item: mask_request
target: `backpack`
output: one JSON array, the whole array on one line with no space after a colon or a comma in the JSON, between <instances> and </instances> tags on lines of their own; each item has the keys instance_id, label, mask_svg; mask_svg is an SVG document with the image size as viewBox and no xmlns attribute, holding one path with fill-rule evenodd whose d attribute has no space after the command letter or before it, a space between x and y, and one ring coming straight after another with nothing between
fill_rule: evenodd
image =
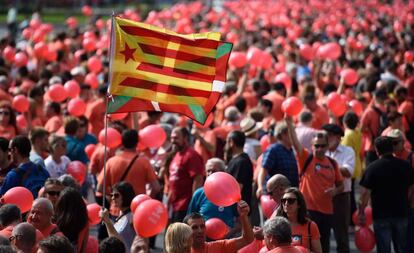
<instances>
[{"instance_id":1,"label":"backpack","mask_svg":"<svg viewBox=\"0 0 414 253\"><path fill-rule=\"evenodd\" d=\"M313 154L310 154L306 160L303 167L301 174L299 176L299 180L303 177L305 173L307 168L310 164L313 159ZM328 156L326 156L334 168L337 166L337 162L335 160Z\"/></svg>"},{"instance_id":2,"label":"backpack","mask_svg":"<svg viewBox=\"0 0 414 253\"><path fill-rule=\"evenodd\" d=\"M375 134L374 132L373 135L374 138L381 135L382 132L388 127L388 123L387 114L383 112L379 109L377 107L373 106L373 110L379 115L379 125L378 132Z\"/></svg>"},{"instance_id":3,"label":"backpack","mask_svg":"<svg viewBox=\"0 0 414 253\"><path fill-rule=\"evenodd\" d=\"M25 173L20 167L13 169L20 177L21 178L20 185L30 190L35 198L37 198L39 190L43 187L46 180L49 176L48 172L41 166L37 164L31 162L30 164L30 168L28 168Z\"/></svg>"}]
</instances>

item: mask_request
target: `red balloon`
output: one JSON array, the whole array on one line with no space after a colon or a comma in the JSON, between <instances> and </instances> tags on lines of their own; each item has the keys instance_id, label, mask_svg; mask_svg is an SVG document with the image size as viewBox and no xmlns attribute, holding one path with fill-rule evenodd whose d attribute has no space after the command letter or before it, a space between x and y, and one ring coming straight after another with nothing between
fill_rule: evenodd
<instances>
[{"instance_id":1,"label":"red balloon","mask_svg":"<svg viewBox=\"0 0 414 253\"><path fill-rule=\"evenodd\" d=\"M110 148L114 148L118 147L121 143L122 142L121 140L122 136L121 135L116 129L109 127L107 129L107 146ZM98 138L101 143L105 145L105 129L102 129L99 134L99 138Z\"/></svg>"},{"instance_id":2,"label":"red balloon","mask_svg":"<svg viewBox=\"0 0 414 253\"><path fill-rule=\"evenodd\" d=\"M157 148L161 146L165 141L167 137L165 132L163 128L161 126L157 125L150 125L142 129L139 133L139 139L142 144L147 147L153 148Z\"/></svg>"},{"instance_id":3,"label":"red balloon","mask_svg":"<svg viewBox=\"0 0 414 253\"><path fill-rule=\"evenodd\" d=\"M128 116L128 113L114 113L112 114L108 114L108 117L112 120L116 121L117 120L122 120Z\"/></svg>"},{"instance_id":4,"label":"red balloon","mask_svg":"<svg viewBox=\"0 0 414 253\"><path fill-rule=\"evenodd\" d=\"M89 85L93 89L97 89L99 85L99 82L95 73L88 73L85 78L85 83Z\"/></svg>"},{"instance_id":5,"label":"red balloon","mask_svg":"<svg viewBox=\"0 0 414 253\"><path fill-rule=\"evenodd\" d=\"M247 59L250 64L254 66L260 67L261 65L261 61L262 51L259 49L255 47L250 47L247 53Z\"/></svg>"},{"instance_id":6,"label":"red balloon","mask_svg":"<svg viewBox=\"0 0 414 253\"><path fill-rule=\"evenodd\" d=\"M305 44L301 44L300 47L299 52L301 56L302 57L306 60L310 61L312 60L314 56L314 52L313 48L309 45Z\"/></svg>"},{"instance_id":7,"label":"red balloon","mask_svg":"<svg viewBox=\"0 0 414 253\"><path fill-rule=\"evenodd\" d=\"M95 50L96 48L96 41L93 39L88 38L84 39L82 43L83 47L87 52L91 52Z\"/></svg>"},{"instance_id":8,"label":"red balloon","mask_svg":"<svg viewBox=\"0 0 414 253\"><path fill-rule=\"evenodd\" d=\"M101 71L102 67L102 63L100 59L98 57L94 56L90 58L89 58L87 63L88 69L94 73L99 73Z\"/></svg>"},{"instance_id":9,"label":"red balloon","mask_svg":"<svg viewBox=\"0 0 414 253\"><path fill-rule=\"evenodd\" d=\"M76 18L74 17L70 17L66 19L66 23L69 28L72 29L76 28L78 24L78 22Z\"/></svg>"},{"instance_id":10,"label":"red balloon","mask_svg":"<svg viewBox=\"0 0 414 253\"><path fill-rule=\"evenodd\" d=\"M3 57L9 62L13 62L15 57L15 49L12 47L8 46L4 48L3 53Z\"/></svg>"},{"instance_id":11,"label":"red balloon","mask_svg":"<svg viewBox=\"0 0 414 253\"><path fill-rule=\"evenodd\" d=\"M89 236L86 247L86 252L91 253L98 253L99 251L99 245L98 241L95 237Z\"/></svg>"},{"instance_id":12,"label":"red balloon","mask_svg":"<svg viewBox=\"0 0 414 253\"><path fill-rule=\"evenodd\" d=\"M8 190L2 197L0 202L3 204L13 204L19 207L21 213L25 213L31 209L34 198L32 194L27 188L18 186L20 187L14 187Z\"/></svg>"},{"instance_id":13,"label":"red balloon","mask_svg":"<svg viewBox=\"0 0 414 253\"><path fill-rule=\"evenodd\" d=\"M74 98L70 100L68 104L68 111L70 115L76 116L80 116L84 114L86 110L86 103L80 98Z\"/></svg>"},{"instance_id":14,"label":"red balloon","mask_svg":"<svg viewBox=\"0 0 414 253\"><path fill-rule=\"evenodd\" d=\"M241 198L240 187L238 183L235 178L231 175L225 172L217 172L207 177L207 178L204 184L204 188L207 199L217 206L224 206L222 207L230 206L238 202Z\"/></svg>"},{"instance_id":15,"label":"red balloon","mask_svg":"<svg viewBox=\"0 0 414 253\"><path fill-rule=\"evenodd\" d=\"M32 39L34 43L38 43L44 41L45 41L46 36L45 32L39 29L37 30L35 30L33 34Z\"/></svg>"},{"instance_id":16,"label":"red balloon","mask_svg":"<svg viewBox=\"0 0 414 253\"><path fill-rule=\"evenodd\" d=\"M268 52L262 52L262 55L260 60L260 64L261 68L266 69L270 69L272 67L273 63L273 59L272 55Z\"/></svg>"},{"instance_id":17,"label":"red balloon","mask_svg":"<svg viewBox=\"0 0 414 253\"><path fill-rule=\"evenodd\" d=\"M326 49L326 58L329 59L334 60L338 59L341 55L341 47L336 43L332 42L325 45L324 46Z\"/></svg>"},{"instance_id":18,"label":"red balloon","mask_svg":"<svg viewBox=\"0 0 414 253\"><path fill-rule=\"evenodd\" d=\"M359 76L358 78L358 74L355 70L348 68L349 69L345 69L340 72L340 77L344 79L345 84L350 85L354 85L358 82Z\"/></svg>"},{"instance_id":19,"label":"red balloon","mask_svg":"<svg viewBox=\"0 0 414 253\"><path fill-rule=\"evenodd\" d=\"M346 102L338 93L334 92L333 92L329 94L327 98L327 105L329 109L335 116L339 117L343 115L346 111L347 110L347 106Z\"/></svg>"},{"instance_id":20,"label":"red balloon","mask_svg":"<svg viewBox=\"0 0 414 253\"><path fill-rule=\"evenodd\" d=\"M134 213L137 207L142 203L147 200L149 200L152 198L145 194L140 194L136 196L135 196L132 201L130 205L131 211Z\"/></svg>"},{"instance_id":21,"label":"red balloon","mask_svg":"<svg viewBox=\"0 0 414 253\"><path fill-rule=\"evenodd\" d=\"M32 35L32 30L29 28L25 28L22 32L22 36L25 40L29 40Z\"/></svg>"},{"instance_id":22,"label":"red balloon","mask_svg":"<svg viewBox=\"0 0 414 253\"><path fill-rule=\"evenodd\" d=\"M91 204L88 204L87 207L88 217L90 226L91 225L96 225L100 223L101 219L99 216L99 213L102 207L95 203Z\"/></svg>"},{"instance_id":23,"label":"red balloon","mask_svg":"<svg viewBox=\"0 0 414 253\"><path fill-rule=\"evenodd\" d=\"M407 63L412 63L414 60L414 53L410 51L406 51L404 54L404 61Z\"/></svg>"},{"instance_id":24,"label":"red balloon","mask_svg":"<svg viewBox=\"0 0 414 253\"><path fill-rule=\"evenodd\" d=\"M300 99L296 97L290 97L286 99L283 102L281 107L284 112L288 115L291 116L295 116L299 114L302 110L303 109L303 105Z\"/></svg>"},{"instance_id":25,"label":"red balloon","mask_svg":"<svg viewBox=\"0 0 414 253\"><path fill-rule=\"evenodd\" d=\"M76 98L80 93L80 87L77 81L73 80L69 80L71 81L67 81L64 85L64 89L66 90L67 95L71 98Z\"/></svg>"},{"instance_id":26,"label":"red balloon","mask_svg":"<svg viewBox=\"0 0 414 253\"><path fill-rule=\"evenodd\" d=\"M277 203L269 196L271 195L262 195L260 198L260 202L263 213L266 218L270 218L277 206Z\"/></svg>"},{"instance_id":27,"label":"red balloon","mask_svg":"<svg viewBox=\"0 0 414 253\"><path fill-rule=\"evenodd\" d=\"M50 44L48 47L48 50L45 56L45 58L48 62L52 62L57 60L57 52Z\"/></svg>"},{"instance_id":28,"label":"red balloon","mask_svg":"<svg viewBox=\"0 0 414 253\"><path fill-rule=\"evenodd\" d=\"M67 167L67 173L69 174L76 179L77 182L81 185L83 184L87 173L87 169L85 165L82 162L78 161L73 161L69 163Z\"/></svg>"},{"instance_id":29,"label":"red balloon","mask_svg":"<svg viewBox=\"0 0 414 253\"><path fill-rule=\"evenodd\" d=\"M229 65L236 68L241 68L245 66L247 62L247 59L245 54L241 52L232 52L229 59Z\"/></svg>"},{"instance_id":30,"label":"red balloon","mask_svg":"<svg viewBox=\"0 0 414 253\"><path fill-rule=\"evenodd\" d=\"M13 98L12 104L12 108L18 112L22 113L26 112L29 108L29 102L28 98L23 95L17 95L17 96Z\"/></svg>"},{"instance_id":31,"label":"red balloon","mask_svg":"<svg viewBox=\"0 0 414 253\"><path fill-rule=\"evenodd\" d=\"M93 154L96 149L96 145L94 144L88 144L85 148L85 152L87 155L90 160Z\"/></svg>"},{"instance_id":32,"label":"red balloon","mask_svg":"<svg viewBox=\"0 0 414 253\"><path fill-rule=\"evenodd\" d=\"M374 248L376 243L375 238L374 232L368 227L361 227L360 229L355 232L355 244L358 249L362 252L371 252Z\"/></svg>"},{"instance_id":33,"label":"red balloon","mask_svg":"<svg viewBox=\"0 0 414 253\"><path fill-rule=\"evenodd\" d=\"M17 116L16 119L17 126L21 129L26 129L28 125L26 118L25 119L24 115L21 114Z\"/></svg>"},{"instance_id":34,"label":"red balloon","mask_svg":"<svg viewBox=\"0 0 414 253\"><path fill-rule=\"evenodd\" d=\"M269 134L268 136L267 134L265 135L260 139L260 143L262 152L266 151L270 144Z\"/></svg>"},{"instance_id":35,"label":"red balloon","mask_svg":"<svg viewBox=\"0 0 414 253\"><path fill-rule=\"evenodd\" d=\"M91 7L87 5L86 5L82 7L82 13L86 16L91 16L93 13L93 11Z\"/></svg>"},{"instance_id":36,"label":"red balloon","mask_svg":"<svg viewBox=\"0 0 414 253\"><path fill-rule=\"evenodd\" d=\"M105 21L103 19L99 19L95 22L95 26L99 29L103 29L105 26Z\"/></svg>"},{"instance_id":37,"label":"red balloon","mask_svg":"<svg viewBox=\"0 0 414 253\"><path fill-rule=\"evenodd\" d=\"M40 27L41 23L40 19L36 18L33 18L31 19L29 24L31 28L36 29Z\"/></svg>"},{"instance_id":38,"label":"red balloon","mask_svg":"<svg viewBox=\"0 0 414 253\"><path fill-rule=\"evenodd\" d=\"M286 73L284 72L277 74L274 81L277 82L282 82L285 86L285 87L288 91L291 87L291 81L292 83L290 76Z\"/></svg>"},{"instance_id":39,"label":"red balloon","mask_svg":"<svg viewBox=\"0 0 414 253\"><path fill-rule=\"evenodd\" d=\"M38 42L40 43L36 43L34 47L34 53L36 57L40 59L46 57L46 55L48 52L48 48L47 44L43 42Z\"/></svg>"},{"instance_id":40,"label":"red balloon","mask_svg":"<svg viewBox=\"0 0 414 253\"><path fill-rule=\"evenodd\" d=\"M64 87L60 84L55 84L51 86L50 86L48 91L50 99L55 102L63 102L68 96L68 95Z\"/></svg>"},{"instance_id":41,"label":"red balloon","mask_svg":"<svg viewBox=\"0 0 414 253\"><path fill-rule=\"evenodd\" d=\"M221 219L217 218L212 218L208 220L207 220L205 224L206 230L206 234L210 239L217 240L224 238L225 236L228 232L228 227Z\"/></svg>"},{"instance_id":42,"label":"red balloon","mask_svg":"<svg viewBox=\"0 0 414 253\"><path fill-rule=\"evenodd\" d=\"M359 117L361 117L363 113L363 107L361 103L357 100L354 99L349 102L349 106L351 107L352 111L356 113Z\"/></svg>"},{"instance_id":43,"label":"red balloon","mask_svg":"<svg viewBox=\"0 0 414 253\"><path fill-rule=\"evenodd\" d=\"M167 210L163 204L157 200L151 199L145 201L138 206L134 213L133 219L133 223L136 233L142 237L147 238L155 235L159 233L166 227L168 220L168 214Z\"/></svg>"},{"instance_id":44,"label":"red balloon","mask_svg":"<svg viewBox=\"0 0 414 253\"><path fill-rule=\"evenodd\" d=\"M14 65L18 67L26 66L28 62L28 56L23 52L17 52L19 53L15 54L14 59Z\"/></svg>"},{"instance_id":45,"label":"red balloon","mask_svg":"<svg viewBox=\"0 0 414 253\"><path fill-rule=\"evenodd\" d=\"M365 226L369 226L373 224L373 221L372 210L371 206L366 206L364 210L365 218ZM360 226L362 225L359 222L358 214L358 210L357 210L353 213L352 218L352 220L355 225Z\"/></svg>"}]
</instances>

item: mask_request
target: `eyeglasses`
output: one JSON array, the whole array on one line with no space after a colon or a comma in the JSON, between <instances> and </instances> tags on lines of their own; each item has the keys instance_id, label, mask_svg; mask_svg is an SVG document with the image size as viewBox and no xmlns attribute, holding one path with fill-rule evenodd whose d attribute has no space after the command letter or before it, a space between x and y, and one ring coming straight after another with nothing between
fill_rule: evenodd
<instances>
[{"instance_id":1,"label":"eyeglasses","mask_svg":"<svg viewBox=\"0 0 414 253\"><path fill-rule=\"evenodd\" d=\"M287 202L290 206L291 205L294 204L297 200L296 198L283 198L282 197L281 202L284 206Z\"/></svg>"},{"instance_id":2,"label":"eyeglasses","mask_svg":"<svg viewBox=\"0 0 414 253\"><path fill-rule=\"evenodd\" d=\"M60 191L48 191L46 192L48 195L55 196L59 196L60 195Z\"/></svg>"},{"instance_id":3,"label":"eyeglasses","mask_svg":"<svg viewBox=\"0 0 414 253\"><path fill-rule=\"evenodd\" d=\"M8 111L0 111L0 115L5 115L6 116L10 115L10 112Z\"/></svg>"},{"instance_id":4,"label":"eyeglasses","mask_svg":"<svg viewBox=\"0 0 414 253\"><path fill-rule=\"evenodd\" d=\"M19 238L20 237L22 237L22 235L18 234L17 235L13 235L9 237L9 241L11 242Z\"/></svg>"},{"instance_id":5,"label":"eyeglasses","mask_svg":"<svg viewBox=\"0 0 414 253\"><path fill-rule=\"evenodd\" d=\"M121 195L118 193L111 193L110 196L114 198L117 198Z\"/></svg>"},{"instance_id":6,"label":"eyeglasses","mask_svg":"<svg viewBox=\"0 0 414 253\"><path fill-rule=\"evenodd\" d=\"M316 148L324 148L328 145L324 144L314 144L313 146Z\"/></svg>"}]
</instances>

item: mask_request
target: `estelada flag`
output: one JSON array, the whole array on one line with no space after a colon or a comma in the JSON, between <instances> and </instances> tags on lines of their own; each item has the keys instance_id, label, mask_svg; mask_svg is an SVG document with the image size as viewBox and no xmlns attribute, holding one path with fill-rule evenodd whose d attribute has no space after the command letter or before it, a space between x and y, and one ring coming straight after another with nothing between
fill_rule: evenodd
<instances>
[{"instance_id":1,"label":"estelada flag","mask_svg":"<svg viewBox=\"0 0 414 253\"><path fill-rule=\"evenodd\" d=\"M114 17L112 24L110 77L109 93L111 97L108 102L107 113L142 111L154 111L173 112L183 114L200 123L204 124L208 115L216 104L224 88L226 79L227 64L232 47L231 43L220 41L220 33L212 32L183 35L158 27L125 19Z\"/></svg>"}]
</instances>

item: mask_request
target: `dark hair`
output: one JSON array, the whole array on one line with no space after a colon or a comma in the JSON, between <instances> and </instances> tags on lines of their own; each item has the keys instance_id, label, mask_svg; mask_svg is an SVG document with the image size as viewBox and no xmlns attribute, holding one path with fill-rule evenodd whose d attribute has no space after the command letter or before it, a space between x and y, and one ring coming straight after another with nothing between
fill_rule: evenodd
<instances>
[{"instance_id":1,"label":"dark hair","mask_svg":"<svg viewBox=\"0 0 414 253\"><path fill-rule=\"evenodd\" d=\"M352 111L347 111L344 116L343 119L343 121L344 125L350 129L354 130L357 126L359 122L359 119L356 113Z\"/></svg>"},{"instance_id":2,"label":"dark hair","mask_svg":"<svg viewBox=\"0 0 414 253\"><path fill-rule=\"evenodd\" d=\"M4 101L0 103L0 108L6 108L9 112L9 125L13 126L17 132L16 118L15 111L12 109L11 105L7 102Z\"/></svg>"},{"instance_id":3,"label":"dark hair","mask_svg":"<svg viewBox=\"0 0 414 253\"><path fill-rule=\"evenodd\" d=\"M173 129L174 132L174 130L178 131L177 130L182 134L183 138L187 140L188 142L189 140L190 134L189 130L185 127L177 127Z\"/></svg>"},{"instance_id":4,"label":"dark hair","mask_svg":"<svg viewBox=\"0 0 414 253\"><path fill-rule=\"evenodd\" d=\"M387 119L389 123L392 122L393 122L399 118L401 118L403 115L400 113L396 111L393 111L387 114Z\"/></svg>"},{"instance_id":5,"label":"dark hair","mask_svg":"<svg viewBox=\"0 0 414 253\"><path fill-rule=\"evenodd\" d=\"M30 98L34 98L39 96L43 96L45 93L44 88L41 86L38 85L34 87L30 90L29 95Z\"/></svg>"},{"instance_id":6,"label":"dark hair","mask_svg":"<svg viewBox=\"0 0 414 253\"><path fill-rule=\"evenodd\" d=\"M132 129L128 129L122 132L122 143L124 147L128 149L135 148L136 148L138 141L138 133L136 130Z\"/></svg>"},{"instance_id":7,"label":"dark hair","mask_svg":"<svg viewBox=\"0 0 414 253\"><path fill-rule=\"evenodd\" d=\"M398 96L402 94L407 95L408 93L408 89L406 87L402 86L397 86L395 89L395 94Z\"/></svg>"},{"instance_id":8,"label":"dark hair","mask_svg":"<svg viewBox=\"0 0 414 253\"><path fill-rule=\"evenodd\" d=\"M31 145L30 141L28 137L22 135L18 135L13 138L11 142L12 142L11 146L12 148L16 148L18 152L21 156L28 157L29 157L31 149Z\"/></svg>"},{"instance_id":9,"label":"dark hair","mask_svg":"<svg viewBox=\"0 0 414 253\"><path fill-rule=\"evenodd\" d=\"M115 190L119 192L122 197L122 207L130 207L130 205L132 201L135 196L135 193L133 187L130 183L123 181L118 183L113 186L113 190Z\"/></svg>"},{"instance_id":10,"label":"dark hair","mask_svg":"<svg viewBox=\"0 0 414 253\"><path fill-rule=\"evenodd\" d=\"M298 206L297 217L299 223L303 225L304 224L305 224L309 221L308 216L306 203L303 195L299 190L298 188L294 187L289 187L291 188L287 188L284 192L284 194L288 193L292 193L295 194L297 201ZM279 206L276 211L277 216L282 216L286 218L288 218L286 213L285 213L283 209L283 205L279 205Z\"/></svg>"},{"instance_id":11,"label":"dark hair","mask_svg":"<svg viewBox=\"0 0 414 253\"><path fill-rule=\"evenodd\" d=\"M49 102L48 105L54 112L54 113L59 114L61 113L61 107L59 103L55 102Z\"/></svg>"},{"instance_id":12,"label":"dark hair","mask_svg":"<svg viewBox=\"0 0 414 253\"><path fill-rule=\"evenodd\" d=\"M302 111L304 112L300 113L299 120L302 123L307 123L312 121L313 117L312 113L309 111Z\"/></svg>"},{"instance_id":13,"label":"dark hair","mask_svg":"<svg viewBox=\"0 0 414 253\"><path fill-rule=\"evenodd\" d=\"M30 140L32 144L35 144L35 141L42 138L49 136L49 132L45 129L41 127L36 127L31 130L29 134Z\"/></svg>"},{"instance_id":14,"label":"dark hair","mask_svg":"<svg viewBox=\"0 0 414 253\"><path fill-rule=\"evenodd\" d=\"M99 253L125 253L126 251L124 243L122 241L115 237L107 237L109 238L105 238L99 245Z\"/></svg>"},{"instance_id":15,"label":"dark hair","mask_svg":"<svg viewBox=\"0 0 414 253\"><path fill-rule=\"evenodd\" d=\"M75 253L75 251L72 245L68 239L64 236L61 236L53 235L46 238L39 242L39 248L43 250L46 250L47 253Z\"/></svg>"},{"instance_id":16,"label":"dark hair","mask_svg":"<svg viewBox=\"0 0 414 253\"><path fill-rule=\"evenodd\" d=\"M12 204L6 204L0 207L0 225L4 227L6 227L15 222L20 220L21 218L21 212L19 208L16 205Z\"/></svg>"},{"instance_id":17,"label":"dark hair","mask_svg":"<svg viewBox=\"0 0 414 253\"><path fill-rule=\"evenodd\" d=\"M89 122L88 118L83 115L79 116L78 118L80 126L82 126L86 125L86 128Z\"/></svg>"},{"instance_id":18,"label":"dark hair","mask_svg":"<svg viewBox=\"0 0 414 253\"><path fill-rule=\"evenodd\" d=\"M195 212L188 214L184 217L183 222L187 224L188 224L189 220L196 219L203 219L204 221L204 217L199 213Z\"/></svg>"},{"instance_id":19,"label":"dark hair","mask_svg":"<svg viewBox=\"0 0 414 253\"><path fill-rule=\"evenodd\" d=\"M7 152L8 150L9 144L9 140L3 137L0 137L0 148L3 152Z\"/></svg>"},{"instance_id":20,"label":"dark hair","mask_svg":"<svg viewBox=\"0 0 414 253\"><path fill-rule=\"evenodd\" d=\"M259 101L259 105L266 107L268 109L268 113L270 113L271 112L273 107L273 103L269 100L265 99L260 99Z\"/></svg>"},{"instance_id":21,"label":"dark hair","mask_svg":"<svg viewBox=\"0 0 414 253\"><path fill-rule=\"evenodd\" d=\"M10 244L9 238L3 237L5 236L0 235L0 247L5 246L9 246ZM2 248L0 248L0 252L5 252L1 250L3 249Z\"/></svg>"},{"instance_id":22,"label":"dark hair","mask_svg":"<svg viewBox=\"0 0 414 253\"><path fill-rule=\"evenodd\" d=\"M235 102L235 106L241 113L245 112L247 105L246 99L242 97L237 97Z\"/></svg>"},{"instance_id":23,"label":"dark hair","mask_svg":"<svg viewBox=\"0 0 414 253\"><path fill-rule=\"evenodd\" d=\"M0 252L5 253L16 253L16 252L10 245L10 244L8 245L0 245Z\"/></svg>"},{"instance_id":24,"label":"dark hair","mask_svg":"<svg viewBox=\"0 0 414 253\"><path fill-rule=\"evenodd\" d=\"M237 147L244 147L246 137L244 133L240 131L236 130L231 132L230 132L228 136L229 139L232 140Z\"/></svg>"},{"instance_id":25,"label":"dark hair","mask_svg":"<svg viewBox=\"0 0 414 253\"><path fill-rule=\"evenodd\" d=\"M79 233L87 226L88 222L88 215L85 203L80 193L76 189L68 187L62 191L60 196L57 202L56 207L55 214L57 222L56 223L63 234L72 242L76 242L78 238Z\"/></svg>"},{"instance_id":26,"label":"dark hair","mask_svg":"<svg viewBox=\"0 0 414 253\"><path fill-rule=\"evenodd\" d=\"M74 117L66 117L64 121L64 128L65 134L71 135L75 135L77 132L80 126L80 123L78 119Z\"/></svg>"},{"instance_id":27,"label":"dark hair","mask_svg":"<svg viewBox=\"0 0 414 253\"><path fill-rule=\"evenodd\" d=\"M393 153L393 138L385 136L380 136L375 139L374 144L377 151L380 156L382 155L389 154Z\"/></svg>"}]
</instances>

